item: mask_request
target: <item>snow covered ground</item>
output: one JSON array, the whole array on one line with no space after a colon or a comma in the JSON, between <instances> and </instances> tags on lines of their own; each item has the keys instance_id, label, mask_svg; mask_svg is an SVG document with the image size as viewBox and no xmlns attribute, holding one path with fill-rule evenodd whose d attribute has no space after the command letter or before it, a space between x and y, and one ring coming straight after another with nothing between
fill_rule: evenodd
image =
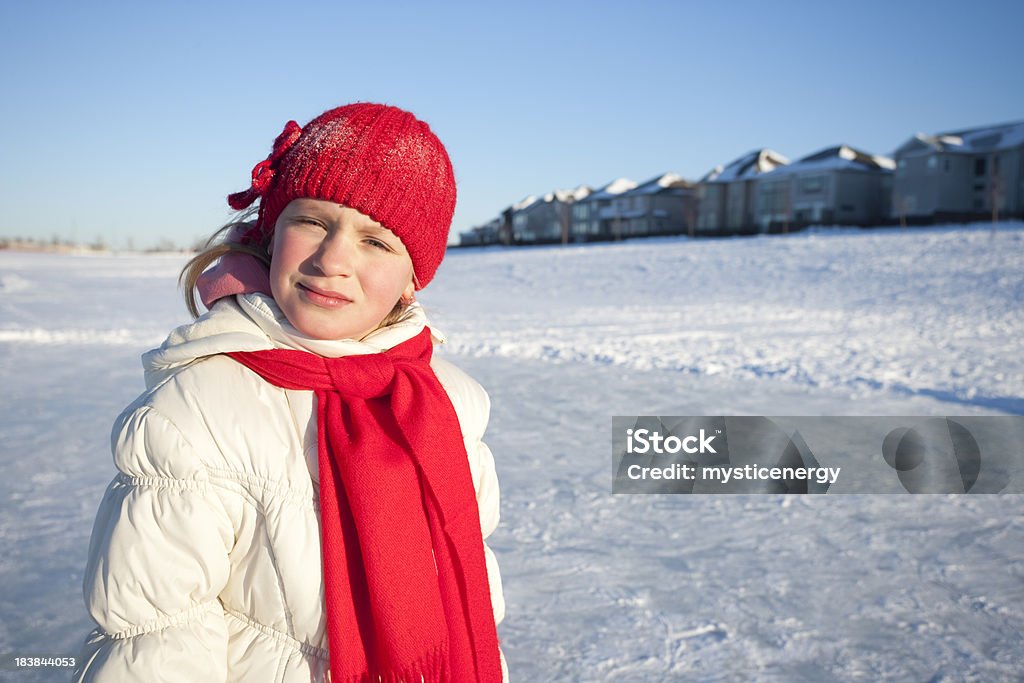
<instances>
[{"instance_id":1,"label":"snow covered ground","mask_svg":"<svg viewBox=\"0 0 1024 683\"><path fill-rule=\"evenodd\" d=\"M503 491L503 523L491 540L501 562L509 610L500 632L515 681L668 681L1021 680L1024 676L1024 532L1020 496L611 496L610 419L614 414L959 415L1024 414L1024 225L1002 223L993 238L986 226L874 231L819 230L787 236L722 240L657 239L587 246L454 250L422 298L437 327L450 335L449 356L485 384L494 402L488 441L495 454ZM138 356L186 318L174 281L182 256L64 256L0 253L0 540L0 653L75 655L90 626L79 588L93 516L112 471L108 435L113 417L143 389ZM68 671L43 673L0 672L3 680L66 680Z\"/></svg>"}]
</instances>

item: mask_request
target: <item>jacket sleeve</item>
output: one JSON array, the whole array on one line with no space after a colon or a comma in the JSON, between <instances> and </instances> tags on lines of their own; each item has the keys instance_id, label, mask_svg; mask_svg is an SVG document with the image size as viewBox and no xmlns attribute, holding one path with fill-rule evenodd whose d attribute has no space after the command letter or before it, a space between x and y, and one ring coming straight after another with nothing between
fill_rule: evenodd
<instances>
[{"instance_id":1,"label":"jacket sleeve","mask_svg":"<svg viewBox=\"0 0 1024 683\"><path fill-rule=\"evenodd\" d=\"M484 550L496 625L500 624L506 614L501 579L497 559L486 541L498 526L500 515L499 511L500 501L498 482L492 452L482 440L476 440L473 444L467 443L467 452L470 458L481 521L481 529L484 540Z\"/></svg>"},{"instance_id":2,"label":"jacket sleeve","mask_svg":"<svg viewBox=\"0 0 1024 683\"><path fill-rule=\"evenodd\" d=\"M505 605L500 574L496 558L486 541L498 526L500 515L500 499L498 481L493 455L483 438L490 416L490 400L488 394L478 382L456 366L435 354L431 361L432 367L450 399L459 421L467 454L478 506L492 604L496 625L504 619Z\"/></svg>"},{"instance_id":3,"label":"jacket sleeve","mask_svg":"<svg viewBox=\"0 0 1024 683\"><path fill-rule=\"evenodd\" d=\"M480 515L481 530L484 541L484 552L492 605L496 625L500 624L505 615L505 605L502 583L497 558L485 540L497 529L500 517L500 498L498 481L493 455L482 437L488 421L490 406L489 398L484 390L477 385L479 392L476 402L477 410L476 420L468 420L468 427L464 426L464 437ZM499 649L503 679L507 683L509 676L503 652Z\"/></svg>"},{"instance_id":4,"label":"jacket sleeve","mask_svg":"<svg viewBox=\"0 0 1024 683\"><path fill-rule=\"evenodd\" d=\"M467 452L470 458L481 521L481 529L484 540L484 551L493 611L496 625L500 624L505 615L505 605L501 578L497 560L486 540L497 527L499 520L499 497L498 482L492 453L482 439L476 439L475 444L467 443ZM504 683L510 680L503 652L499 649ZM471 445L475 450L470 451Z\"/></svg>"},{"instance_id":5,"label":"jacket sleeve","mask_svg":"<svg viewBox=\"0 0 1024 683\"><path fill-rule=\"evenodd\" d=\"M171 421L144 404L122 414L114 428L112 443L117 473L100 503L93 529L83 587L86 605L97 626L84 642L74 681L225 681L227 632L219 596L228 578L233 528L219 496L211 487L200 459L186 437Z\"/></svg>"},{"instance_id":6,"label":"jacket sleeve","mask_svg":"<svg viewBox=\"0 0 1024 683\"><path fill-rule=\"evenodd\" d=\"M490 399L483 387L463 371L435 354L432 360L432 365L439 380L451 399L461 425L479 511L491 599L496 625L501 623L505 615L505 605L501 577L497 560L486 540L497 528L500 516L500 502L499 487L494 458L483 438L489 420L490 410ZM504 654L500 651L504 682L509 680Z\"/></svg>"}]
</instances>

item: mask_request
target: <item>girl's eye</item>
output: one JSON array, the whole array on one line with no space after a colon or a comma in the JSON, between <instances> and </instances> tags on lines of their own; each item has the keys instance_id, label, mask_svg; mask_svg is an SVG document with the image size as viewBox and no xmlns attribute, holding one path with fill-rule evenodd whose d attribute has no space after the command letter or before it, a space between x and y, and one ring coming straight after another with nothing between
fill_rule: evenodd
<instances>
[{"instance_id":1,"label":"girl's eye","mask_svg":"<svg viewBox=\"0 0 1024 683\"><path fill-rule=\"evenodd\" d=\"M305 231L319 231L323 232L327 230L327 227L322 222L317 220L314 218L308 218L304 216L295 216L289 223L290 225L294 225L295 227Z\"/></svg>"},{"instance_id":2,"label":"girl's eye","mask_svg":"<svg viewBox=\"0 0 1024 683\"><path fill-rule=\"evenodd\" d=\"M381 249L386 251L390 251L390 247L385 243L381 241L374 238L367 238L367 243L376 248Z\"/></svg>"}]
</instances>

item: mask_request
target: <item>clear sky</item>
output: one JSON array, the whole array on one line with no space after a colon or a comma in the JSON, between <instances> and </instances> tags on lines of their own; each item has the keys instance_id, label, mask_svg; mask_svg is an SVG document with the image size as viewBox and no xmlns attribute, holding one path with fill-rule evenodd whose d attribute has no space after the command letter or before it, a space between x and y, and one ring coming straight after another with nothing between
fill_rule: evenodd
<instances>
[{"instance_id":1,"label":"clear sky","mask_svg":"<svg viewBox=\"0 0 1024 683\"><path fill-rule=\"evenodd\" d=\"M453 234L493 218L503 208L525 196L585 183L596 187L622 175L641 181L671 170L691 180L755 148L770 147L793 159L842 142L875 154L889 154L911 135L1024 119L1024 4L1018 1L700 2L407 3L329 2L0 2L0 127L3 137L0 177L0 236L68 237L85 243L101 237L114 247L152 245L164 237L184 245L212 232L231 215L224 196L247 186L252 165L264 158L287 119L303 124L325 109L355 100L380 101L405 107L430 123L450 150L460 188Z\"/></svg>"}]
</instances>

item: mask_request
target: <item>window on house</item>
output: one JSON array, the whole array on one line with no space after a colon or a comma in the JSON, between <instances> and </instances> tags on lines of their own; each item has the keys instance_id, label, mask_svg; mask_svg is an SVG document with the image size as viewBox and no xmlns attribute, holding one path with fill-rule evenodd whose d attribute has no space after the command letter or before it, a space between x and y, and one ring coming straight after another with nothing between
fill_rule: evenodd
<instances>
[{"instance_id":1,"label":"window on house","mask_svg":"<svg viewBox=\"0 0 1024 683\"><path fill-rule=\"evenodd\" d=\"M977 176L981 176L985 175L986 171L986 159L982 158L976 158L975 163L974 174Z\"/></svg>"},{"instance_id":2,"label":"window on house","mask_svg":"<svg viewBox=\"0 0 1024 683\"><path fill-rule=\"evenodd\" d=\"M948 158L944 159L944 172L948 173L950 170L950 161Z\"/></svg>"},{"instance_id":3,"label":"window on house","mask_svg":"<svg viewBox=\"0 0 1024 683\"><path fill-rule=\"evenodd\" d=\"M928 157L927 165L929 169L933 169L937 168L938 162L937 156L933 155Z\"/></svg>"},{"instance_id":4,"label":"window on house","mask_svg":"<svg viewBox=\"0 0 1024 683\"><path fill-rule=\"evenodd\" d=\"M840 207L842 212L853 212L855 209L855 207L851 205L847 204L844 204Z\"/></svg>"},{"instance_id":5,"label":"window on house","mask_svg":"<svg viewBox=\"0 0 1024 683\"><path fill-rule=\"evenodd\" d=\"M802 179L800 185L801 192L804 194L812 194L821 192L824 187L824 177L819 175L820 176L811 176Z\"/></svg>"}]
</instances>

